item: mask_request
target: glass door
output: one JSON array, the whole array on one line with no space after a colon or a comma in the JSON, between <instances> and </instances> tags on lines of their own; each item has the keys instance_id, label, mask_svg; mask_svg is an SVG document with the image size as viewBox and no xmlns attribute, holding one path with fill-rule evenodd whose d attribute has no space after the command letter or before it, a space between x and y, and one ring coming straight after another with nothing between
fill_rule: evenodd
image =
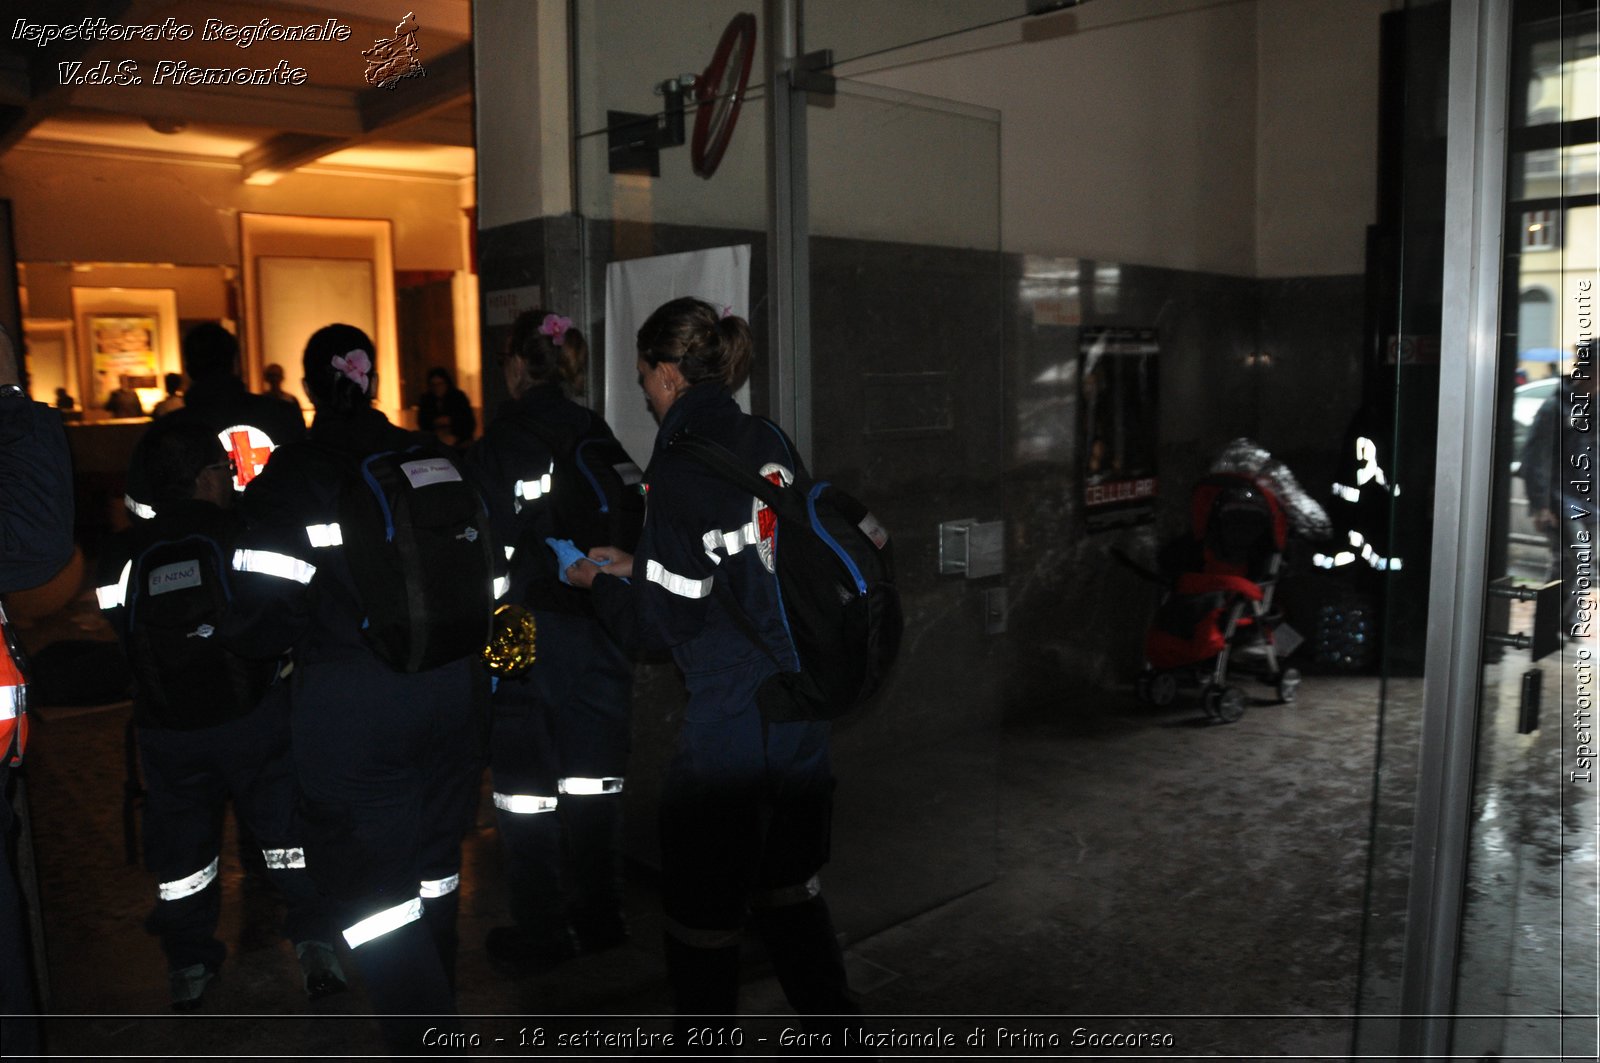
<instances>
[{"instance_id":1,"label":"glass door","mask_svg":"<svg viewBox=\"0 0 1600 1063\"><path fill-rule=\"evenodd\" d=\"M906 614L906 638L889 687L874 710L836 736L840 793L830 888L842 929L854 936L877 930L991 881L995 872L999 668L997 650L1005 628L1004 526L993 456L1003 453L1003 277L999 246L999 119L993 111L840 78L824 105L806 108L804 185L808 196L809 394L800 393L811 423L812 469L866 501L893 534L897 577Z\"/></svg>"},{"instance_id":2,"label":"glass door","mask_svg":"<svg viewBox=\"0 0 1600 1063\"><path fill-rule=\"evenodd\" d=\"M1591 1059L1596 1051L1596 788L1594 778L1594 462L1600 454L1593 425L1596 234L1600 224L1597 118L1600 113L1600 29L1595 4L1518 1L1512 7L1500 342L1496 364L1494 487L1488 517L1488 590L1481 657L1481 680L1452 1047L1459 1055Z\"/></svg>"}]
</instances>

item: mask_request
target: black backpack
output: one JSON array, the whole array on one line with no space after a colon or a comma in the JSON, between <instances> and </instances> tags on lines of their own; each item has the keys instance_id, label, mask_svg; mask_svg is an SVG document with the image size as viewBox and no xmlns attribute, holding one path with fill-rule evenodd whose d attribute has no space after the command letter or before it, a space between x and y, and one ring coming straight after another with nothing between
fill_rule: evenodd
<instances>
[{"instance_id":1,"label":"black backpack","mask_svg":"<svg viewBox=\"0 0 1600 1063\"><path fill-rule=\"evenodd\" d=\"M216 634L232 598L223 547L209 535L198 533L153 543L134 559L129 570L127 626L131 664L151 717L170 729L192 729L210 726L244 715L258 704L275 674L276 662L247 661L225 650Z\"/></svg>"},{"instance_id":2,"label":"black backpack","mask_svg":"<svg viewBox=\"0 0 1600 1063\"><path fill-rule=\"evenodd\" d=\"M403 451L379 452L362 460L358 475L346 476L339 503L339 521L344 552L365 614L363 633L377 655L398 671L414 674L482 651L489 639L494 607L492 545L484 502L453 459L420 445Z\"/></svg>"},{"instance_id":3,"label":"black backpack","mask_svg":"<svg viewBox=\"0 0 1600 1063\"><path fill-rule=\"evenodd\" d=\"M798 659L799 671L782 668L762 684L756 696L764 718L772 722L835 719L866 703L882 685L898 651L904 623L893 573L889 536L862 503L826 481L811 481L797 459L795 480L782 487L745 467L732 452L710 440L682 432L669 443L671 449L693 459L724 480L764 502L776 517L775 567L781 604ZM720 579L715 584L745 635L777 661L730 590Z\"/></svg>"},{"instance_id":4,"label":"black backpack","mask_svg":"<svg viewBox=\"0 0 1600 1063\"><path fill-rule=\"evenodd\" d=\"M585 433L569 427L539 423L527 417L515 417L509 422L535 436L552 455L554 466L549 484L539 488L549 494L558 537L571 539L578 548L586 552L596 546L613 545L631 553L636 550L643 523L644 499L638 488L643 473L612 434L592 429Z\"/></svg>"},{"instance_id":5,"label":"black backpack","mask_svg":"<svg viewBox=\"0 0 1600 1063\"><path fill-rule=\"evenodd\" d=\"M525 482L518 494L518 509L528 501L549 497L550 527L526 522L518 534L513 561L514 581L530 606L559 612L592 614L590 595L560 582L552 554L542 538L553 530L557 538L570 539L584 553L596 546L613 545L630 552L636 550L644 518L644 498L638 487L643 475L619 442L597 421L587 431L515 417L507 422L537 439L553 458L548 481Z\"/></svg>"}]
</instances>

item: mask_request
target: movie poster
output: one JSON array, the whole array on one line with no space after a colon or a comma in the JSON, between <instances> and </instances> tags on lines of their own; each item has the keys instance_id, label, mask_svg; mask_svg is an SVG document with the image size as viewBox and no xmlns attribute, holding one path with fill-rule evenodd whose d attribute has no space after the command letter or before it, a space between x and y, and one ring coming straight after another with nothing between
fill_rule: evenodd
<instances>
[{"instance_id":1,"label":"movie poster","mask_svg":"<svg viewBox=\"0 0 1600 1063\"><path fill-rule=\"evenodd\" d=\"M1158 407L1158 343L1155 329L1137 328L1084 327L1080 329L1080 451L1083 468L1084 504L1089 530L1147 522L1153 519L1157 487Z\"/></svg>"}]
</instances>

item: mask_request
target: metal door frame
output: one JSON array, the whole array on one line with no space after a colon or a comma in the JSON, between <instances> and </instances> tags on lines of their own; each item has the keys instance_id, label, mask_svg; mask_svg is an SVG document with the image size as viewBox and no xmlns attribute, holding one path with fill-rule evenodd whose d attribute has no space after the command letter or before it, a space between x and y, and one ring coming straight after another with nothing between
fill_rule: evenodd
<instances>
[{"instance_id":1,"label":"metal door frame","mask_svg":"<svg viewBox=\"0 0 1600 1063\"><path fill-rule=\"evenodd\" d=\"M1490 507L1493 493L1495 404L1500 315L1511 0L1453 0L1451 23L1438 444L1423 711L1410 888L1401 992L1401 1053L1443 1056L1450 1044L1469 840L1479 712Z\"/></svg>"}]
</instances>

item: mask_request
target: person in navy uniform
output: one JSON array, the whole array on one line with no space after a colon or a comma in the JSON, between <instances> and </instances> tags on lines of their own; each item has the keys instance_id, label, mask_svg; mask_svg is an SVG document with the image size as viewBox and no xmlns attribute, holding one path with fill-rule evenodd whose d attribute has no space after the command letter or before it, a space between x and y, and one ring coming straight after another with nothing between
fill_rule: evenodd
<instances>
[{"instance_id":1,"label":"person in navy uniform","mask_svg":"<svg viewBox=\"0 0 1600 1063\"><path fill-rule=\"evenodd\" d=\"M217 435L234 467L233 488L240 492L261 472L276 446L305 438L306 426L298 408L248 391L239 375L239 347L236 337L219 323L207 322L194 326L182 339L183 368L190 381L181 407L157 419L176 418L202 423ZM125 505L136 518L149 519L153 511L142 445L136 447L129 470Z\"/></svg>"},{"instance_id":2,"label":"person in navy uniform","mask_svg":"<svg viewBox=\"0 0 1600 1063\"><path fill-rule=\"evenodd\" d=\"M203 622L177 644L157 645L130 626L164 594L212 594L203 584L226 576L226 561L240 530L232 508L231 468L217 436L201 423L169 420L151 430L145 455L158 516L135 524L107 545L100 559L97 598L142 679L133 705L146 793L144 827L146 865L159 879L158 900L147 925L160 936L167 959L173 1009L194 1010L220 969L227 949L215 936L220 909L219 854L225 805L230 799L261 845L267 873L288 904L286 935L295 944L308 996L315 1000L347 987L331 945L324 905L308 875L294 819L295 789L289 746L287 687L277 680L279 660L245 660L207 643L217 638L216 625ZM152 569L145 561L168 543L184 560ZM197 560L202 552L215 556L211 570Z\"/></svg>"},{"instance_id":3,"label":"person in navy uniform","mask_svg":"<svg viewBox=\"0 0 1600 1063\"><path fill-rule=\"evenodd\" d=\"M681 1024L737 1012L740 934L748 910L792 1006L803 1016L841 1016L859 1013L817 876L829 853L834 780L829 759L829 726L818 722L767 722L756 705L757 687L780 666L793 667L794 650L785 628L773 565L775 541L767 507L666 446L680 432L689 431L720 444L773 481L791 481L798 467L793 445L776 426L741 412L730 390L748 372L752 343L748 324L695 298L679 298L659 307L637 332L638 374L660 428L646 478L646 519L637 552L597 548L565 570L571 583L592 588L597 611L625 644L643 649L670 648L690 695L661 802L662 879L667 967ZM766 648L759 648L738 626L723 595L739 603ZM807 1028L825 1029L827 1020L812 1018Z\"/></svg>"},{"instance_id":4,"label":"person in navy uniform","mask_svg":"<svg viewBox=\"0 0 1600 1063\"><path fill-rule=\"evenodd\" d=\"M394 426L370 405L376 388L374 343L359 328L335 323L313 333L303 355L305 390L317 412L307 440L283 445L241 498L248 531L233 559L239 601L228 633L233 643L267 656L292 649L291 716L295 769L300 782L306 858L310 873L329 900L392 1052L413 1053L426 1026L452 1030L461 839L470 822L483 765L482 720L487 701L487 675L475 655L415 673L397 671L362 636L365 616L339 524L341 491L364 456L415 447L423 438Z\"/></svg>"},{"instance_id":5,"label":"person in navy uniform","mask_svg":"<svg viewBox=\"0 0 1600 1063\"><path fill-rule=\"evenodd\" d=\"M0 593L30 589L51 580L69 561L73 553L74 506L71 459L60 413L32 400L23 386L22 369L10 334L0 326ZM13 799L22 807L20 777L13 787L13 768L19 765L25 738L25 686L9 683L0 686L0 1017L0 1057L13 1058L37 1055L41 1048L30 944L24 916L24 899L14 864ZM22 662L12 659L8 670L20 669ZM10 657L9 648L0 647L0 653ZM6 625L0 609L0 628Z\"/></svg>"},{"instance_id":6,"label":"person in navy uniform","mask_svg":"<svg viewBox=\"0 0 1600 1063\"><path fill-rule=\"evenodd\" d=\"M511 600L530 608L536 620L538 658L525 676L500 679L495 692L491 761L497 822L506 857L514 926L494 927L485 942L496 967L515 978L550 968L583 951L599 951L623 943L629 935L622 908L622 798L630 736L632 663L595 617L589 595L559 583L547 539L586 539L586 529L570 526L554 500L567 491L593 518L607 501L586 483L552 483L551 477L589 478L571 458L579 449L624 466L612 484L636 492L640 475L602 418L567 397L562 388L582 378L588 345L566 317L536 309L517 318L502 363L510 398L468 457L487 497L497 539L513 550ZM570 457L558 466L555 447ZM608 508L624 510L613 497Z\"/></svg>"}]
</instances>

